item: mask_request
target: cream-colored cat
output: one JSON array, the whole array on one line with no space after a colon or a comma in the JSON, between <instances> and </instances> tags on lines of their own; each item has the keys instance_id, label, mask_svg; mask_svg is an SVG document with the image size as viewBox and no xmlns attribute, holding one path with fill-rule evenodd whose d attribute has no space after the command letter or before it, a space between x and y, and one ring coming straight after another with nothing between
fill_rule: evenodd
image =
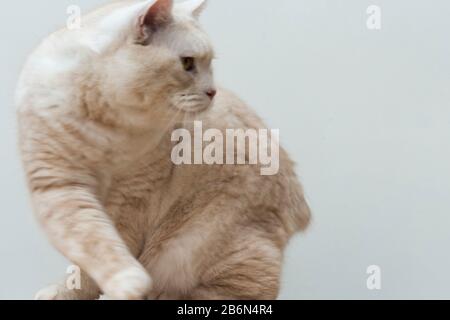
<instances>
[{"instance_id":1,"label":"cream-colored cat","mask_svg":"<svg viewBox=\"0 0 450 320\"><path fill-rule=\"evenodd\" d=\"M39 291L37 299L97 299L101 293L115 299L275 299L278 294L283 251L290 237L308 225L310 214L291 162L285 152L280 150L280 172L273 176L261 176L259 165L174 165L170 157L173 146L171 135L174 129L182 127L192 130L192 120L202 120L204 126L224 130L228 128L265 128L264 124L251 110L230 92L214 87L211 64L214 54L208 38L199 26L197 18L204 5L204 0L192 0L174 5L171 0L120 1L102 8L83 18L81 29L58 31L47 38L30 57L21 76L17 92L21 150L35 212L53 245L71 261L83 269L82 290L68 290L63 283Z\"/></svg>"}]
</instances>

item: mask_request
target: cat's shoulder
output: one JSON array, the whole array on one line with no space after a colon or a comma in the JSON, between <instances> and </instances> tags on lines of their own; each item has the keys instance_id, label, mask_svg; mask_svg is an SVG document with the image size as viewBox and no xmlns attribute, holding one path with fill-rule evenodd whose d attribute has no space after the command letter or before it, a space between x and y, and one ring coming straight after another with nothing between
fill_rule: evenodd
<instances>
[{"instance_id":1,"label":"cat's shoulder","mask_svg":"<svg viewBox=\"0 0 450 320\"><path fill-rule=\"evenodd\" d=\"M251 106L239 97L236 93L224 88L218 88L218 92L216 96L212 110L215 119L223 125L228 125L229 128L234 128L238 127L245 128L261 128L265 127L264 123Z\"/></svg>"}]
</instances>

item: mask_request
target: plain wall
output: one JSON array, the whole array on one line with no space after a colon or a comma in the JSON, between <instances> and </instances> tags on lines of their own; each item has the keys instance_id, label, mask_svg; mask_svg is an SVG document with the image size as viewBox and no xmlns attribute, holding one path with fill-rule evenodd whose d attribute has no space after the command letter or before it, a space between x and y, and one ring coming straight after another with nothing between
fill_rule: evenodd
<instances>
[{"instance_id":1,"label":"plain wall","mask_svg":"<svg viewBox=\"0 0 450 320\"><path fill-rule=\"evenodd\" d=\"M217 51L216 76L220 84L235 91L261 114L271 127L280 129L281 140L298 164L298 171L313 209L314 221L309 231L293 240L286 255L281 299L337 299L450 298L450 260L448 249L450 242L450 18L450 2L446 0L244 0L211 0L202 20L214 43ZM18 74L27 54L49 32L65 24L67 5L77 4L85 11L107 1L93 0L15 0L3 5L0 22L1 47L0 54L0 143L1 147L0 192L2 203L0 226L0 299L30 299L41 287L54 282L64 274L68 264L48 243L32 215L16 146L16 130L13 94ZM382 8L382 30L368 31L366 10L372 3ZM381 267L382 290L368 291L366 270L371 264Z\"/></svg>"}]
</instances>

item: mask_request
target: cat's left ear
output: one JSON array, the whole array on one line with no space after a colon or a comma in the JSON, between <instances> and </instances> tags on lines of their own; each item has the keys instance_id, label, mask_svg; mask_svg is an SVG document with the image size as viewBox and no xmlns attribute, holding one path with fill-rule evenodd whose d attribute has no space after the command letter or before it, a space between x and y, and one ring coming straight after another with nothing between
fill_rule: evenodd
<instances>
[{"instance_id":1,"label":"cat's left ear","mask_svg":"<svg viewBox=\"0 0 450 320\"><path fill-rule=\"evenodd\" d=\"M207 0L189 0L180 4L180 6L189 13L195 18L198 19L199 17L206 7L208 2Z\"/></svg>"},{"instance_id":2,"label":"cat's left ear","mask_svg":"<svg viewBox=\"0 0 450 320\"><path fill-rule=\"evenodd\" d=\"M153 0L151 4L143 13L139 18L139 22L138 24L140 36L144 38L149 36L149 33L154 32L170 23L172 19L173 0Z\"/></svg>"}]
</instances>

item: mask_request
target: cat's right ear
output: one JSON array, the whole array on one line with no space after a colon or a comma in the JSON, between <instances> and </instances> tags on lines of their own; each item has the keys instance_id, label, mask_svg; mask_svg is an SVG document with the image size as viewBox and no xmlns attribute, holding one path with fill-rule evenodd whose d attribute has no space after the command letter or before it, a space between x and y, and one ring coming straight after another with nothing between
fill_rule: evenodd
<instances>
[{"instance_id":1,"label":"cat's right ear","mask_svg":"<svg viewBox=\"0 0 450 320\"><path fill-rule=\"evenodd\" d=\"M151 33L155 32L159 29L162 28L170 23L172 19L173 0L153 0L148 8L147 6L145 13L144 11L139 17L138 25L139 41L145 42L148 41L151 36Z\"/></svg>"}]
</instances>

